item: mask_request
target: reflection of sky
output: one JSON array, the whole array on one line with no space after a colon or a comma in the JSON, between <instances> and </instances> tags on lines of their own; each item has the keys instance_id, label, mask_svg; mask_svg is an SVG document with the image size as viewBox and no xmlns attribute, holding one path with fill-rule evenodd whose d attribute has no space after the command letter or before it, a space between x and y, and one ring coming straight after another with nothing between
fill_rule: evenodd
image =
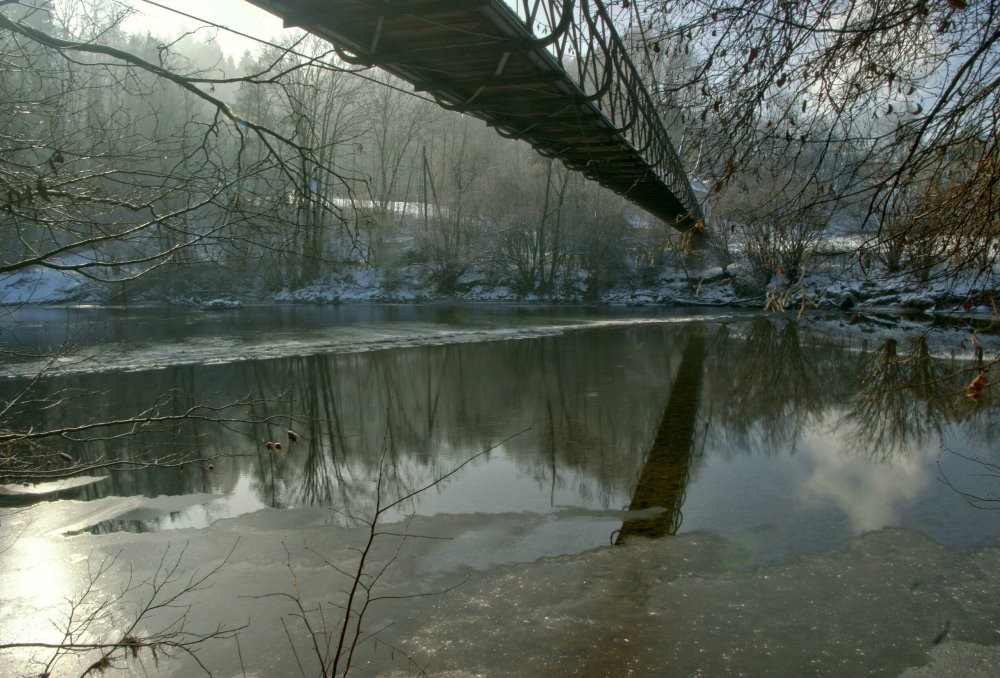
<instances>
[{"instance_id":1,"label":"reflection of sky","mask_svg":"<svg viewBox=\"0 0 1000 678\"><path fill-rule=\"evenodd\" d=\"M83 531L92 531L99 533L122 530L140 532L185 529L202 529L221 519L232 518L257 511L267 507L252 488L253 480L248 474L242 474L228 493L206 500L212 495L181 495L173 497L163 496L152 498L109 498L107 516L104 520L93 520L69 530L64 527L54 533L74 534ZM129 510L128 505L136 505Z\"/></svg>"},{"instance_id":2,"label":"reflection of sky","mask_svg":"<svg viewBox=\"0 0 1000 678\"><path fill-rule=\"evenodd\" d=\"M3 565L0 569L0 588L5 616L0 624L0 637L6 642L60 643L64 637L57 625L64 622L68 610L66 603L84 584L86 570L81 564L90 554L75 551L72 542L68 544L35 534L32 518L34 512L0 512L0 521L4 529L0 543ZM35 614L51 623L26 626L17 621Z\"/></svg>"},{"instance_id":3,"label":"reflection of sky","mask_svg":"<svg viewBox=\"0 0 1000 678\"><path fill-rule=\"evenodd\" d=\"M986 451L969 449L970 443L958 433L960 426L947 427L943 433L944 448L934 439L915 444L886 461L851 452L848 429L831 427L831 417L804 430L793 451L775 450L770 455L735 455L722 450L708 450L687 489L681 532L703 530L724 533L745 549L746 564L777 561L795 553L821 553L842 548L847 537L888 527L905 527L917 530L946 546L966 550L984 545L1000 535L1000 516L994 511L975 509L941 479L945 474L952 483L965 482L969 490L982 495L995 480L982 477L982 467L952 453L983 457Z\"/></svg>"},{"instance_id":4,"label":"reflection of sky","mask_svg":"<svg viewBox=\"0 0 1000 678\"><path fill-rule=\"evenodd\" d=\"M983 545L1000 533L1000 514L973 508L941 480L942 473L963 490L983 495L995 490L996 478L983 477L982 467L943 449L932 439L891 456L858 454L848 427L838 426L830 413L822 420L804 428L796 440L762 453L740 453L725 434L713 437L703 455L696 459L682 508L681 533L701 530L723 534L734 544L735 565L777 562L798 554L814 554L840 550L850 536L894 526L913 528L947 546L964 550ZM412 513L424 516L530 514L539 516L538 534L520 536L519 548L540 556L583 551L605 545L623 517L615 511L630 504L628 484L611 487L606 497L584 471L559 465L553 484L550 466L529 464L501 446L385 516L384 521L396 521ZM213 493L150 497L107 497L86 502L57 502L47 505L55 515L44 531L53 535L75 533L96 526L101 531L137 529L121 523L140 523L139 531L203 528L219 520L255 512L267 506L259 479L244 470ZM428 470L409 459L399 473L409 481L385 487L384 499L391 500L426 483ZM961 435L962 424L944 429L945 448L964 455L986 456L989 440L974 442ZM442 449L434 474L443 474L460 463L461 451ZM463 535L464 549L475 552L478 537ZM356 489L369 487L364 471ZM300 483L297 474L285 480Z\"/></svg>"},{"instance_id":5,"label":"reflection of sky","mask_svg":"<svg viewBox=\"0 0 1000 678\"><path fill-rule=\"evenodd\" d=\"M588 498L580 495L574 472L569 470L558 471L555 487L551 487L551 478L533 478L522 469L499 447L487 456L475 461L462 469L459 473L416 497L413 502L408 502L400 507L399 517L412 513L428 516L443 513L483 513L524 512L547 513L562 507L569 507L599 510L604 508L599 498Z\"/></svg>"},{"instance_id":6,"label":"reflection of sky","mask_svg":"<svg viewBox=\"0 0 1000 678\"><path fill-rule=\"evenodd\" d=\"M860 533L898 524L904 508L925 492L932 481L932 469L927 463L928 449L911 449L910 454L887 463L870 460L845 451L840 439L827 432L821 433L813 429L808 431L799 444L799 452L807 457L812 463L811 471L798 488L800 502L809 507L837 509L848 517L853 532Z\"/></svg>"}]
</instances>

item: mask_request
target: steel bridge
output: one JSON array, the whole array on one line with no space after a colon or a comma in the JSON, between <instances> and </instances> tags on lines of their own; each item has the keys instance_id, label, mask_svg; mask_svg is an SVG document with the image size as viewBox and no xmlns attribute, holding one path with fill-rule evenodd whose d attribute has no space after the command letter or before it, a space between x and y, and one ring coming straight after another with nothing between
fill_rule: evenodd
<instances>
[{"instance_id":1,"label":"steel bridge","mask_svg":"<svg viewBox=\"0 0 1000 678\"><path fill-rule=\"evenodd\" d=\"M558 159L681 230L705 227L701 209L654 105L624 47L603 2L595 0L249 0L283 19L287 27L300 27L331 42L344 62L357 65L377 66L405 80L432 96L441 106L483 119L503 136L527 141L542 155Z\"/></svg>"}]
</instances>

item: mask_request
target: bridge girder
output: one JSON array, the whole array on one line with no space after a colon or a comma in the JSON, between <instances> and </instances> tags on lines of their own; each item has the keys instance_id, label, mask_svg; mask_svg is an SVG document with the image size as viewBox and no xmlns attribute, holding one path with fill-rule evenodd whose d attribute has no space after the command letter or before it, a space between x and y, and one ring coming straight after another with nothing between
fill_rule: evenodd
<instances>
[{"instance_id":1,"label":"bridge girder","mask_svg":"<svg viewBox=\"0 0 1000 678\"><path fill-rule=\"evenodd\" d=\"M329 41L346 62L381 67L433 96L442 106L481 118L505 136L525 140L543 155L561 159L568 166L611 189L680 230L704 229L703 213L655 107L611 22L600 0L326 0L248 0L283 19L286 25L302 28Z\"/></svg>"}]
</instances>

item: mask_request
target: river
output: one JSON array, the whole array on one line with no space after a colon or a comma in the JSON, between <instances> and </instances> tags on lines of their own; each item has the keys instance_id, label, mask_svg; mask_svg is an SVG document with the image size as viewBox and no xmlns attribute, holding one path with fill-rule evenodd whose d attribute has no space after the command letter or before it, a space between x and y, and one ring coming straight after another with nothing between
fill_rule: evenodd
<instances>
[{"instance_id":1,"label":"river","mask_svg":"<svg viewBox=\"0 0 1000 678\"><path fill-rule=\"evenodd\" d=\"M378 519L360 580L370 597L351 660L357 674L524 675L926 675L1000 667L1000 511L996 511L998 402L988 387L978 402L964 392L979 365L969 330L837 315L781 316L720 309L584 308L508 305L360 305L270 306L209 311L181 308L12 308L0 323L0 400L6 408L2 427L36 431L86 427L34 451L46 459L61 451L75 464L127 461L92 473L101 480L52 495L49 501L0 507L0 643L59 643L69 604L98 582L76 612L102 610L78 636L94 640L176 631L177 606L153 610L129 631L137 603L185 589L192 577L212 572L205 584L183 594L185 632L206 635L219 626L241 628L182 651L166 643L111 662L124 674L198 675L199 662L220 675L318 675L320 660L334 657L346 600L375 515ZM53 650L36 648L0 653L0 674L19 675L46 668ZM57 658L55 674L86 667L98 654ZM131 419L131 425L89 428L95 422ZM100 609L107 592L124 592Z\"/></svg>"}]
</instances>

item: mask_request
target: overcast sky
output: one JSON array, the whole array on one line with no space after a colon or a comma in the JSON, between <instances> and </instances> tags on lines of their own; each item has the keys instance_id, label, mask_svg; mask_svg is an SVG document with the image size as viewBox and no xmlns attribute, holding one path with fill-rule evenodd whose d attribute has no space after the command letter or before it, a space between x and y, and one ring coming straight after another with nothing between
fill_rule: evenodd
<instances>
[{"instance_id":1,"label":"overcast sky","mask_svg":"<svg viewBox=\"0 0 1000 678\"><path fill-rule=\"evenodd\" d=\"M244 0L158 0L159 4L168 6L175 10L207 20L262 39L271 39L282 31L282 21ZM139 15L131 18L125 24L126 30L143 33L148 32L165 38L196 27L198 23L175 12L165 10L143 0L124 0L136 9ZM246 49L255 49L252 42L226 31L219 31L216 40L224 52L235 59ZM213 34L205 31L206 39Z\"/></svg>"}]
</instances>

